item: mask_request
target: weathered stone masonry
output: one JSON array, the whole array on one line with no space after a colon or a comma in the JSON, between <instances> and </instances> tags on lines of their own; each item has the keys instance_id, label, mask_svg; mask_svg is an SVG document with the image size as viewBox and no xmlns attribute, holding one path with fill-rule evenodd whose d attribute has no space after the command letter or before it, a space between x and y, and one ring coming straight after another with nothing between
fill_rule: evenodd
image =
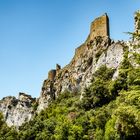
<instances>
[{"instance_id":1,"label":"weathered stone masonry","mask_svg":"<svg viewBox=\"0 0 140 140\"><path fill-rule=\"evenodd\" d=\"M108 14L104 14L103 16L97 18L91 23L90 34L90 40L92 40L96 37L99 36L103 37L108 36L109 38L109 19L107 15Z\"/></svg>"}]
</instances>

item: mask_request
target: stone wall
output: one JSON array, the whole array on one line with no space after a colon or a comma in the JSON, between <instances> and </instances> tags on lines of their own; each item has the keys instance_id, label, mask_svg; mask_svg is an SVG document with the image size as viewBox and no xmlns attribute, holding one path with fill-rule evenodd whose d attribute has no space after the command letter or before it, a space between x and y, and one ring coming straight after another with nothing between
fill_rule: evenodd
<instances>
[{"instance_id":1,"label":"stone wall","mask_svg":"<svg viewBox=\"0 0 140 140\"><path fill-rule=\"evenodd\" d=\"M90 34L90 40L92 40L96 37L99 36L103 37L108 36L109 38L109 19L107 15L108 14L104 14L103 16L97 18L91 23Z\"/></svg>"}]
</instances>

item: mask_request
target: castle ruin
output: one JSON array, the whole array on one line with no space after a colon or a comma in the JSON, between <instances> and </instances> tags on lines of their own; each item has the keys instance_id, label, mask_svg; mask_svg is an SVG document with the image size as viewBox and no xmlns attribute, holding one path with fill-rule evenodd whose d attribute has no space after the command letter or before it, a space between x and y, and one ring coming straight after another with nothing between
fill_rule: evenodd
<instances>
[{"instance_id":1,"label":"castle ruin","mask_svg":"<svg viewBox=\"0 0 140 140\"><path fill-rule=\"evenodd\" d=\"M100 36L102 37L107 36L109 37L109 19L106 13L102 16L97 18L91 23L90 34L90 40L93 40L95 37Z\"/></svg>"},{"instance_id":2,"label":"castle ruin","mask_svg":"<svg viewBox=\"0 0 140 140\"><path fill-rule=\"evenodd\" d=\"M50 70L48 73L48 78L50 81L54 81L56 74L56 70Z\"/></svg>"},{"instance_id":3,"label":"castle ruin","mask_svg":"<svg viewBox=\"0 0 140 140\"><path fill-rule=\"evenodd\" d=\"M61 69L61 66L58 64L56 64L56 69L53 69L48 72L48 78L50 81L54 81L56 76Z\"/></svg>"},{"instance_id":4,"label":"castle ruin","mask_svg":"<svg viewBox=\"0 0 140 140\"><path fill-rule=\"evenodd\" d=\"M91 24L90 30L89 41L94 40L94 38L99 36L102 37L107 37L105 36L109 37L109 19L106 13L105 14L95 19ZM48 73L48 80L53 81L54 81L56 76L59 72L61 68L61 66L57 64L56 65L56 69L52 70L51 69ZM88 47L84 44L82 45L76 49L75 54L75 56L80 57L81 57L81 56L85 50L85 47Z\"/></svg>"}]
</instances>

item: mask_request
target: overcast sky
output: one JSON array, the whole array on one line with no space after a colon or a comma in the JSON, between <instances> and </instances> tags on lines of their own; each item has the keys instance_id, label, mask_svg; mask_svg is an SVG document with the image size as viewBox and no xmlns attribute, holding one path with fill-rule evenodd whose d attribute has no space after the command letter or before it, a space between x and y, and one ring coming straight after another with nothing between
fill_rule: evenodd
<instances>
[{"instance_id":1,"label":"overcast sky","mask_svg":"<svg viewBox=\"0 0 140 140\"><path fill-rule=\"evenodd\" d=\"M100 16L105 13L107 13L110 19L110 35L112 39L117 40L128 40L129 38L124 32L130 31L134 31L134 20L133 18L134 12L140 8L140 0L72 0L0 0L0 98L10 95L17 96L19 92L24 92L30 94L34 97L38 97L40 94L41 88L43 81L47 78L47 74L49 70L55 68L55 64L59 63L62 67L69 63L73 56L75 48L76 48L85 41L89 33L90 24L96 17Z\"/></svg>"}]
</instances>

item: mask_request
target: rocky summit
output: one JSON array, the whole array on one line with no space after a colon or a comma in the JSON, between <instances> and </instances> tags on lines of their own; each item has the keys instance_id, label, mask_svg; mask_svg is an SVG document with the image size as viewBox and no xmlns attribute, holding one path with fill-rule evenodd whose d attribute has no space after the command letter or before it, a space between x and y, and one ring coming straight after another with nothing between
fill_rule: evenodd
<instances>
[{"instance_id":1,"label":"rocky summit","mask_svg":"<svg viewBox=\"0 0 140 140\"><path fill-rule=\"evenodd\" d=\"M113 68L115 71L112 80L114 80L118 77L120 64L124 59L126 48L128 48L128 55L130 62L133 67L139 68L140 65L135 58L137 54L140 54L140 48L134 46L140 45L140 40L136 38L126 42L124 41L115 41L110 38L109 29L109 18L106 13L100 17L96 18L91 24L90 32L85 42L75 50L75 54L73 58L70 63L63 68L58 64L56 65L56 69L50 70L48 74L48 79L44 80L42 88L40 97L36 99L31 97L31 96L24 93L19 93L18 100L14 97L7 97L3 98L0 102L0 110L3 114L6 122L8 126L16 126L17 128L25 122L29 121L35 114L48 107L48 105L51 101L56 99L62 92L67 91L75 93L80 91L81 95L80 98L82 99L83 95L82 95L85 88L90 86L92 81L92 76L102 65L106 65L107 68ZM140 34L140 20L139 16L140 12L139 11L135 13L135 29L134 34Z\"/></svg>"}]
</instances>

